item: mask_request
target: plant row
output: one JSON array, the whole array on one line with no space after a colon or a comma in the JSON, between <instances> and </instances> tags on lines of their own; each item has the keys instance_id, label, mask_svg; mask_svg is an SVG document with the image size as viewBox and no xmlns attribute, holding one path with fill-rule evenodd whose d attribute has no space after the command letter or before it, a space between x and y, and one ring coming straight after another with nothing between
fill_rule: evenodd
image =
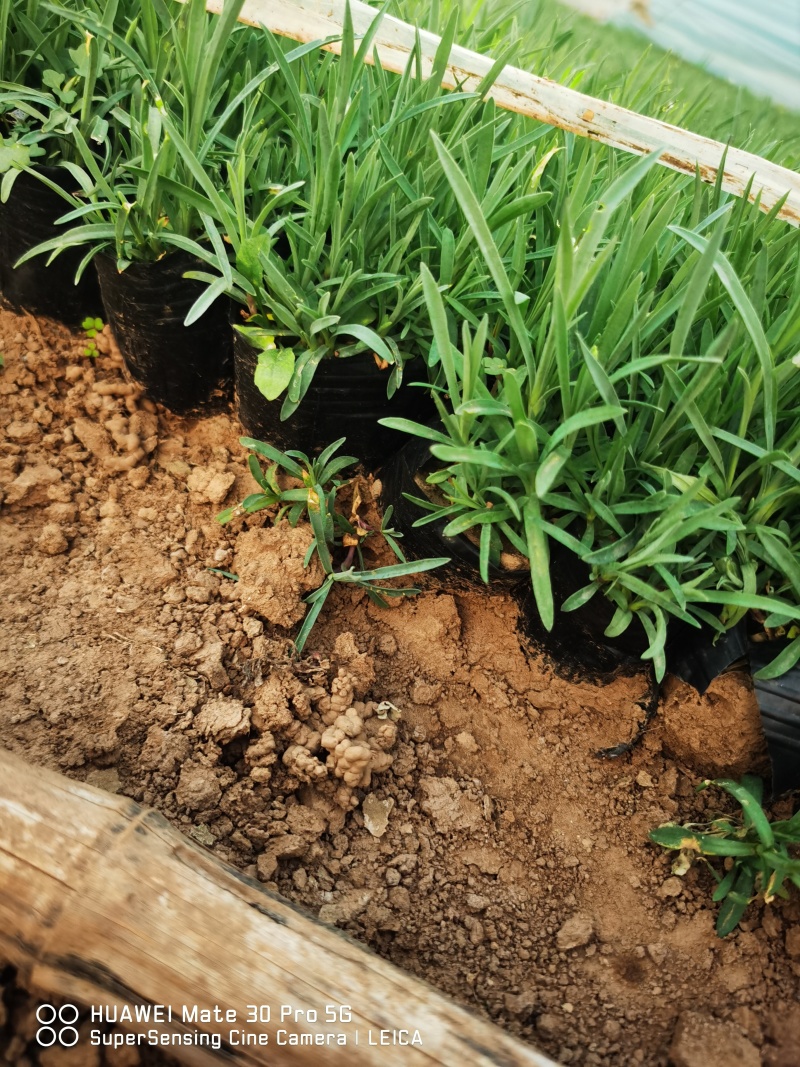
<instances>
[{"instance_id":1,"label":"plant row","mask_svg":"<svg viewBox=\"0 0 800 1067\"><path fill-rule=\"evenodd\" d=\"M220 16L207 16L204 4L12 4L0 3L3 198L10 198L19 169L55 162L70 176L67 185L41 175L66 200L57 235L33 251L39 255L83 248L82 270L97 256L110 255L122 275L134 265L189 255L187 274L199 288L185 322L195 324L225 297L238 303L237 330L253 351L255 387L290 420L308 404L321 366L359 357L381 372L390 404L400 388L433 400L432 418L389 407L381 424L429 443L416 497L420 523L446 521L445 537L472 537L483 579L512 552L527 560L536 611L547 629L557 615L602 599L611 606L605 636L641 633L643 653L663 676L669 635L676 624L722 632L747 616L761 635L789 637L767 674L780 674L800 659L800 249L796 232L749 202L658 166L657 154L632 163L602 147L496 109L485 94L505 60L530 57L524 38L515 56L503 53L483 84L470 92L444 92L439 85L458 26L459 8L452 10L429 79L423 79L419 48L400 77L372 62L373 38L356 39L348 17L336 57L315 42L299 47L237 22L242 0L228 0ZM643 72L620 96L644 110L665 92L657 74ZM487 25L476 22L466 43L489 49L510 33L506 16ZM585 575L564 603L553 590L555 561ZM550 63L568 70L570 42L555 40ZM677 121L699 107L691 100L674 109Z\"/></svg>"}]
</instances>

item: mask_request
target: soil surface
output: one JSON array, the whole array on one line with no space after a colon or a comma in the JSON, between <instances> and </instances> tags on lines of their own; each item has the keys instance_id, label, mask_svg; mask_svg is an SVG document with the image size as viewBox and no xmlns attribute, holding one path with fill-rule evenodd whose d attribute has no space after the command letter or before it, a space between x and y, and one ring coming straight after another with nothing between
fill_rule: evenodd
<instances>
[{"instance_id":1,"label":"soil surface","mask_svg":"<svg viewBox=\"0 0 800 1067\"><path fill-rule=\"evenodd\" d=\"M0 582L0 743L30 761L155 807L184 833L276 891L566 1065L800 1066L800 901L751 906L740 929L724 941L715 938L712 876L697 866L681 879L671 873L672 857L647 842L647 830L667 820L703 820L727 806L719 793L693 791L701 777L763 766L763 740L747 677L734 673L718 678L705 697L670 679L658 714L634 753L612 761L595 755L634 736L649 686L645 672L594 683L566 678L519 634L516 602L480 591L455 595L436 587L382 610L358 590L336 587L300 659L291 654L305 595L319 578L302 567L310 530L273 527L266 513L220 527L214 515L254 489L233 415L185 421L157 410L127 383L107 333L98 338L99 358L84 357L85 340L48 321L0 312L0 467L2 567ZM0 1055L7 1063L79 1066L69 1050L34 1053L31 1042L34 1001L0 965ZM82 1043L79 1067L150 1063L129 1048L106 1056ZM368 512L371 478L359 487Z\"/></svg>"}]
</instances>

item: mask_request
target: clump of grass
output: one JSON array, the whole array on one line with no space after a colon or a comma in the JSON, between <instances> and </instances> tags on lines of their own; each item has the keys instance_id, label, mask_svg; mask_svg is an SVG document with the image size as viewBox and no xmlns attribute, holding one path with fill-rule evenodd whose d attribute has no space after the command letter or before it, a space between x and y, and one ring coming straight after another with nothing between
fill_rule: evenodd
<instances>
[{"instance_id":1,"label":"clump of grass","mask_svg":"<svg viewBox=\"0 0 800 1067\"><path fill-rule=\"evenodd\" d=\"M545 628L552 628L556 606L568 611L604 595L616 609L606 634L616 638L633 624L643 627L657 677L663 677L669 620L722 631L754 611L768 628L800 621L799 415L800 377L793 359L800 336L800 249L795 234L746 203L695 182L691 198L649 156L620 172L583 146L546 169L541 185L554 193L535 218L535 251L503 257L470 176L440 143L441 163L494 283L489 315L463 322L461 349L455 348L456 324L470 306L463 295L451 302L449 288L422 269L440 376L434 394L443 428L433 429L390 418L384 424L428 439L440 467L430 479L445 496L446 506L430 505L432 519L449 516L448 535L480 529L483 571L499 558L504 538L529 558L535 603ZM549 564L551 541L569 548L586 568L587 584L561 605L554 605ZM800 659L800 637L760 677L782 673Z\"/></svg>"},{"instance_id":2,"label":"clump of grass","mask_svg":"<svg viewBox=\"0 0 800 1067\"><path fill-rule=\"evenodd\" d=\"M258 384L268 398L284 395L283 417L297 410L321 360L371 352L387 370L388 393L397 389L410 358L426 360L442 428L389 422L431 440L451 534L479 529L483 573L498 559L505 539L530 559L534 597L543 622L603 595L614 608L609 638L640 626L658 677L664 674L668 627L674 620L723 632L750 612L767 629L788 629L800 619L800 521L798 517L800 412L800 267L796 234L746 201L659 167L655 156L629 164L607 148L498 110L483 98L503 60L513 60L644 112L661 112L675 95L662 67L640 64L626 78L599 63L571 21L547 26L547 6L516 13L503 5L467 12L448 0L430 14L445 26L430 80L422 80L419 48L399 78L365 64L372 41L356 41L348 12L342 35L342 58L318 54L319 41L296 48L235 24L242 0L229 0L216 23L199 0L185 5L147 6L134 18L125 7L86 8L65 21L98 42L77 93L54 67L47 106L16 89L30 120L55 114L83 164L70 170L82 189L63 221L73 227L35 253L87 243L83 267L100 250L113 250L119 267L179 250L193 253L207 268L193 274L209 283L187 319L192 322L223 292L241 301L247 320L239 327L259 349ZM454 39L485 51L514 39L476 93L443 93L439 84ZM586 584L563 604L554 603L549 567L552 543L567 547L586 570ZM669 117L681 123L725 110L704 81ZM93 113L98 70L117 96L109 115ZM761 675L774 676L800 660L800 636ZM748 148L774 153L770 134L750 131Z\"/></svg>"},{"instance_id":3,"label":"clump of grass","mask_svg":"<svg viewBox=\"0 0 800 1067\"><path fill-rule=\"evenodd\" d=\"M729 793L741 806L741 816L720 816L707 823L679 825L667 823L650 832L650 840L665 848L680 852L672 871L681 876L696 862L705 863L718 884L712 899L721 905L716 920L716 934L722 939L737 927L750 903L759 898L769 903L776 898L786 899L789 895L787 885L800 888L800 812L787 820L770 821L762 807L763 785L757 776L745 775L739 783L726 779L704 781L698 789L715 786Z\"/></svg>"},{"instance_id":4,"label":"clump of grass","mask_svg":"<svg viewBox=\"0 0 800 1067\"><path fill-rule=\"evenodd\" d=\"M202 0L192 0L185 4L173 2L121 10L110 4L101 18L91 5L65 10L65 18L87 42L97 42L105 61L104 113L93 116L92 125L75 121L50 94L8 87L0 102L20 103L41 132L51 128L75 157L69 168L77 194L57 189L68 203L61 219L65 232L31 250L21 261L47 252L54 256L67 247L87 246L81 272L96 254L110 250L122 271L133 261L151 262L176 251L194 251L193 241L205 234L196 167L207 181L218 185L238 137L248 128L276 124L283 101L279 84L268 95L262 89L280 68L274 64L263 70L264 32L236 22L244 0L226 0L219 16L208 13ZM317 52L319 41L296 48L295 55ZM187 153L180 151L171 132L176 132ZM185 163L188 152L196 166ZM106 150L98 153L98 139Z\"/></svg>"},{"instance_id":5,"label":"clump of grass","mask_svg":"<svg viewBox=\"0 0 800 1067\"><path fill-rule=\"evenodd\" d=\"M239 143L223 189L203 183L208 244L216 250L212 255L198 243L194 251L218 272L195 274L209 285L186 321L194 321L213 297L224 291L242 305L244 320L236 328L259 352L257 385L270 401L283 394L282 418L289 417L302 401L321 360L372 353L387 372L387 394L391 397L402 382L405 364L429 350L430 333L418 313L423 301L419 267L423 261L458 280L458 291L484 291L488 275L475 252L437 157L431 135L434 131L460 158L477 160L495 225L505 224L501 244L504 251L513 243L512 225L550 196L530 189L520 195L520 181L532 164L541 132L517 144L513 136L520 123L481 99L493 76L474 92L445 92L440 85L455 34L456 18L449 19L428 80L423 79L419 54L413 55L399 78L364 62L373 44L370 35L357 42L346 10L340 61L329 55L318 63L308 58L290 65L274 40L269 45L288 97L282 111L288 135L244 137ZM170 125L171 135L189 161L193 156Z\"/></svg>"},{"instance_id":6,"label":"clump of grass","mask_svg":"<svg viewBox=\"0 0 800 1067\"><path fill-rule=\"evenodd\" d=\"M596 21L555 0L531 0L523 5L511 0L438 0L434 3L420 0L396 0L391 13L436 33L454 10L458 14L458 43L494 57L505 56L508 62L586 93L707 136L757 153L795 170L800 162L800 131L796 111L789 110L663 50L633 30Z\"/></svg>"},{"instance_id":7,"label":"clump of grass","mask_svg":"<svg viewBox=\"0 0 800 1067\"><path fill-rule=\"evenodd\" d=\"M284 517L294 527L304 518L309 521L314 536L303 564L307 567L316 555L324 575L323 584L306 598L309 609L294 643L297 652L301 653L328 597L336 584L344 583L362 588L371 601L382 607L387 607L387 598L411 596L419 592L417 587L400 588L384 585L387 581L429 571L450 561L443 557L407 562L399 545L402 534L391 528L392 509L388 508L378 529L370 529L358 515L358 496L346 515L336 497L349 482L339 476L359 461L353 456L335 456L346 438L335 441L313 458L298 450L282 452L267 443L241 437L241 444L252 451L248 461L251 474L259 486L260 492L247 496L239 505L224 510L217 518L223 525L239 515L249 515L265 509L275 509L273 521L277 523ZM362 550L367 538L381 536L399 563L371 569L366 566ZM281 478L288 476L294 483L288 488L281 486ZM269 461L266 470L262 468L259 456Z\"/></svg>"}]
</instances>

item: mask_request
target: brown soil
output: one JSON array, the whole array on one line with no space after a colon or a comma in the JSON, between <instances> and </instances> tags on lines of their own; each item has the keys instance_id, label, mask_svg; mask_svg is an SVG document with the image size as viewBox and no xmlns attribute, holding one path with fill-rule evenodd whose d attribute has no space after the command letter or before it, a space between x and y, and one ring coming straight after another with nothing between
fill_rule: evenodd
<instances>
[{"instance_id":1,"label":"brown soil","mask_svg":"<svg viewBox=\"0 0 800 1067\"><path fill-rule=\"evenodd\" d=\"M647 687L645 676L618 677L601 686L565 680L516 633L517 605L505 597L430 591L382 610L357 590L336 587L299 663L291 654L302 594L314 585L301 567L309 532L271 529L264 514L221 528L213 516L252 489L233 417L188 422L155 411L127 387L106 335L97 362L82 357L83 342L54 324L4 312L0 314L0 486L5 498L2 517L0 736L4 745L31 761L156 807L182 831L277 891L567 1065L800 1064L800 902L752 906L740 930L723 942L714 937L711 877L701 868L675 879L669 857L647 842L647 830L666 820L701 819L724 803L711 791L697 795L692 788L705 773L739 772L764 759L754 702L742 676L723 676L703 699L674 681L666 689L665 707L632 755L612 762L594 755L634 735ZM32 1003L1 969L0 1056L20 1064L37 1062L28 1044ZM81 1064L123 1062L84 1047ZM53 1053L39 1057L45 1067L74 1062ZM238 584L208 569L241 570Z\"/></svg>"}]
</instances>

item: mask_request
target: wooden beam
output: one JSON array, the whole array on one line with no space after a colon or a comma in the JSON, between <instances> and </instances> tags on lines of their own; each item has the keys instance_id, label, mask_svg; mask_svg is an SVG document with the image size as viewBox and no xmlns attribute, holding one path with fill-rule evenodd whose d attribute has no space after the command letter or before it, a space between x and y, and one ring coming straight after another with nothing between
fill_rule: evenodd
<instances>
[{"instance_id":1,"label":"wooden beam","mask_svg":"<svg viewBox=\"0 0 800 1067\"><path fill-rule=\"evenodd\" d=\"M286 1067L474 1067L557 1067L547 1057L457 1006L424 983L408 975L334 929L326 927L186 839L157 814L124 797L114 796L29 765L0 749L0 957L20 967L22 984L88 1007L144 1011L156 1004L172 1009L172 1022L157 1026L158 1033L181 1035L189 1043L161 1046L185 1063ZM288 1044L290 1034L343 1034L347 1044ZM183 1021L183 1008L236 1013L223 1022ZM220 1035L219 1047L196 1043L195 1035ZM125 1028L146 1034L155 1024L143 1020ZM267 1040L265 1045L243 1044L242 1032ZM400 1033L408 1043L418 1031L420 1044L394 1043ZM299 1014L281 1021L281 1005Z\"/></svg>"},{"instance_id":2,"label":"wooden beam","mask_svg":"<svg viewBox=\"0 0 800 1067\"><path fill-rule=\"evenodd\" d=\"M675 171L693 175L697 169L705 182L714 183L723 166L722 188L737 196L742 196L752 176L751 201L760 193L760 206L767 212L783 197L787 197L777 217L800 226L800 174L745 151L731 147L727 149L722 143L587 95L509 65L500 74L489 94L502 107L637 155L661 149L660 163ZM346 0L246 0L240 19L254 25L263 25L276 34L305 42L341 34ZM440 37L385 15L375 37L374 51L385 69L401 73L405 68L419 31L423 58L423 76L428 78ZM493 66L491 58L454 45L443 85L472 91ZM362 36L377 16L377 10L358 0L349 0L356 34ZM225 0L207 0L207 9L218 14ZM335 42L327 47L336 53L341 49Z\"/></svg>"}]
</instances>

